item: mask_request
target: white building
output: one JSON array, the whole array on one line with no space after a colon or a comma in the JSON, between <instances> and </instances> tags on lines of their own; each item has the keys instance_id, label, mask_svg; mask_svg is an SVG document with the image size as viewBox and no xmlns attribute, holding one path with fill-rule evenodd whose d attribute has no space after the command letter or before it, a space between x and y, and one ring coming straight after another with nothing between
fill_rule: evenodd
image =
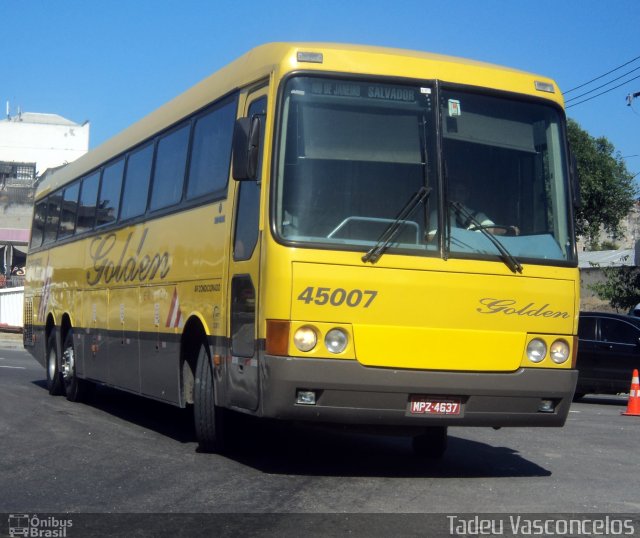
<instances>
[{"instance_id":1,"label":"white building","mask_svg":"<svg viewBox=\"0 0 640 538\"><path fill-rule=\"evenodd\" d=\"M75 160L86 153L89 147L89 122L78 124L55 114L33 113L24 112L14 116L8 116L0 121L0 161L22 163L35 163L37 176L49 168L56 167Z\"/></svg>"},{"instance_id":2,"label":"white building","mask_svg":"<svg viewBox=\"0 0 640 538\"><path fill-rule=\"evenodd\" d=\"M86 153L89 147L89 122L81 125L55 114L33 113L20 113L14 116L9 115L7 105L7 117L0 120L0 304L4 296L1 288L21 285L31 224L33 209L33 199L38 177L48 169L59 167L75 160ZM0 327L8 324L0 305Z\"/></svg>"}]
</instances>

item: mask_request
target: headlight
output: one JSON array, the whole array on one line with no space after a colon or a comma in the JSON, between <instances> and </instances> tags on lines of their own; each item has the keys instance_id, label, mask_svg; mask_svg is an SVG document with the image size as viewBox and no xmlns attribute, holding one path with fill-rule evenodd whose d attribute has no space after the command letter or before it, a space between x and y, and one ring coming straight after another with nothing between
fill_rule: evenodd
<instances>
[{"instance_id":1,"label":"headlight","mask_svg":"<svg viewBox=\"0 0 640 538\"><path fill-rule=\"evenodd\" d=\"M342 353L346 349L348 342L348 335L341 329L335 328L328 331L328 332L325 338L325 345L329 352L336 354Z\"/></svg>"},{"instance_id":2,"label":"headlight","mask_svg":"<svg viewBox=\"0 0 640 538\"><path fill-rule=\"evenodd\" d=\"M568 343L565 341L560 339L555 341L554 341L550 348L550 354L551 358L555 363L560 364L564 363L569 357L570 353L570 349Z\"/></svg>"},{"instance_id":3,"label":"headlight","mask_svg":"<svg viewBox=\"0 0 640 538\"><path fill-rule=\"evenodd\" d=\"M306 352L310 351L316 346L317 342L317 336L315 330L311 327L307 326L303 326L296 331L294 335L294 343L297 348L301 351Z\"/></svg>"},{"instance_id":4,"label":"headlight","mask_svg":"<svg viewBox=\"0 0 640 538\"><path fill-rule=\"evenodd\" d=\"M545 342L542 340L537 338L533 338L529 343L526 350L527 356L529 360L535 363L539 363L545 358L547 350Z\"/></svg>"}]
</instances>

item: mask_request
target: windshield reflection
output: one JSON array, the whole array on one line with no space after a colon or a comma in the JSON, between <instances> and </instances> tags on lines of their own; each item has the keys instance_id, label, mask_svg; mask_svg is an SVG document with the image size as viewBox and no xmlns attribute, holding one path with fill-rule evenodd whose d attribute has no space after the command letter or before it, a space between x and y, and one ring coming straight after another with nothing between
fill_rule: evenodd
<instances>
[{"instance_id":1,"label":"windshield reflection","mask_svg":"<svg viewBox=\"0 0 640 538\"><path fill-rule=\"evenodd\" d=\"M275 231L282 241L311 246L318 244L338 249L370 251L410 198L423 188L430 189L429 199L395 227L393 238L383 247L391 252L407 255L506 258L502 249L497 247L494 237L513 260L573 262L574 250L570 222L561 116L553 107L474 93L443 89L437 105L432 86L408 86L358 81L346 81L302 76L289 79L285 89L282 132L275 195ZM436 158L437 119L441 126L441 160ZM453 210L456 204L465 211Z\"/></svg>"}]
</instances>

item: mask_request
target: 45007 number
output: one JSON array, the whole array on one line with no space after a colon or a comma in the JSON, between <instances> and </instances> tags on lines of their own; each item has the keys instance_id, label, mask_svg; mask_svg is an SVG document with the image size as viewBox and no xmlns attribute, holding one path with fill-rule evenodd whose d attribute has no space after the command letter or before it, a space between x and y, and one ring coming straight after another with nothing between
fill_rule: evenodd
<instances>
[{"instance_id":1,"label":"45007 number","mask_svg":"<svg viewBox=\"0 0 640 538\"><path fill-rule=\"evenodd\" d=\"M359 289L347 290L340 288L317 287L309 286L298 295L297 299L307 304L312 302L318 305L323 305L340 306L344 304L354 308L360 306L364 308L368 308L376 297L379 291L374 290L361 290Z\"/></svg>"}]
</instances>

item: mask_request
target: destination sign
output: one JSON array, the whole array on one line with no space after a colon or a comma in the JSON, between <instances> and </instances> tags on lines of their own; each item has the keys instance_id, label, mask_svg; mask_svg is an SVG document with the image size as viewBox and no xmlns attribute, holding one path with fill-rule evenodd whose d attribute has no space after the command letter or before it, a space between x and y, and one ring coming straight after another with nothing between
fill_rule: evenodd
<instances>
[{"instance_id":1,"label":"destination sign","mask_svg":"<svg viewBox=\"0 0 640 538\"><path fill-rule=\"evenodd\" d=\"M409 103L415 103L419 94L418 90L410 87L402 86L394 86L383 84L362 84L339 81L333 81L323 80L311 82L311 93L314 95L320 95L338 97L361 97L376 100ZM304 93L299 90L294 90L295 95L301 95Z\"/></svg>"}]
</instances>

